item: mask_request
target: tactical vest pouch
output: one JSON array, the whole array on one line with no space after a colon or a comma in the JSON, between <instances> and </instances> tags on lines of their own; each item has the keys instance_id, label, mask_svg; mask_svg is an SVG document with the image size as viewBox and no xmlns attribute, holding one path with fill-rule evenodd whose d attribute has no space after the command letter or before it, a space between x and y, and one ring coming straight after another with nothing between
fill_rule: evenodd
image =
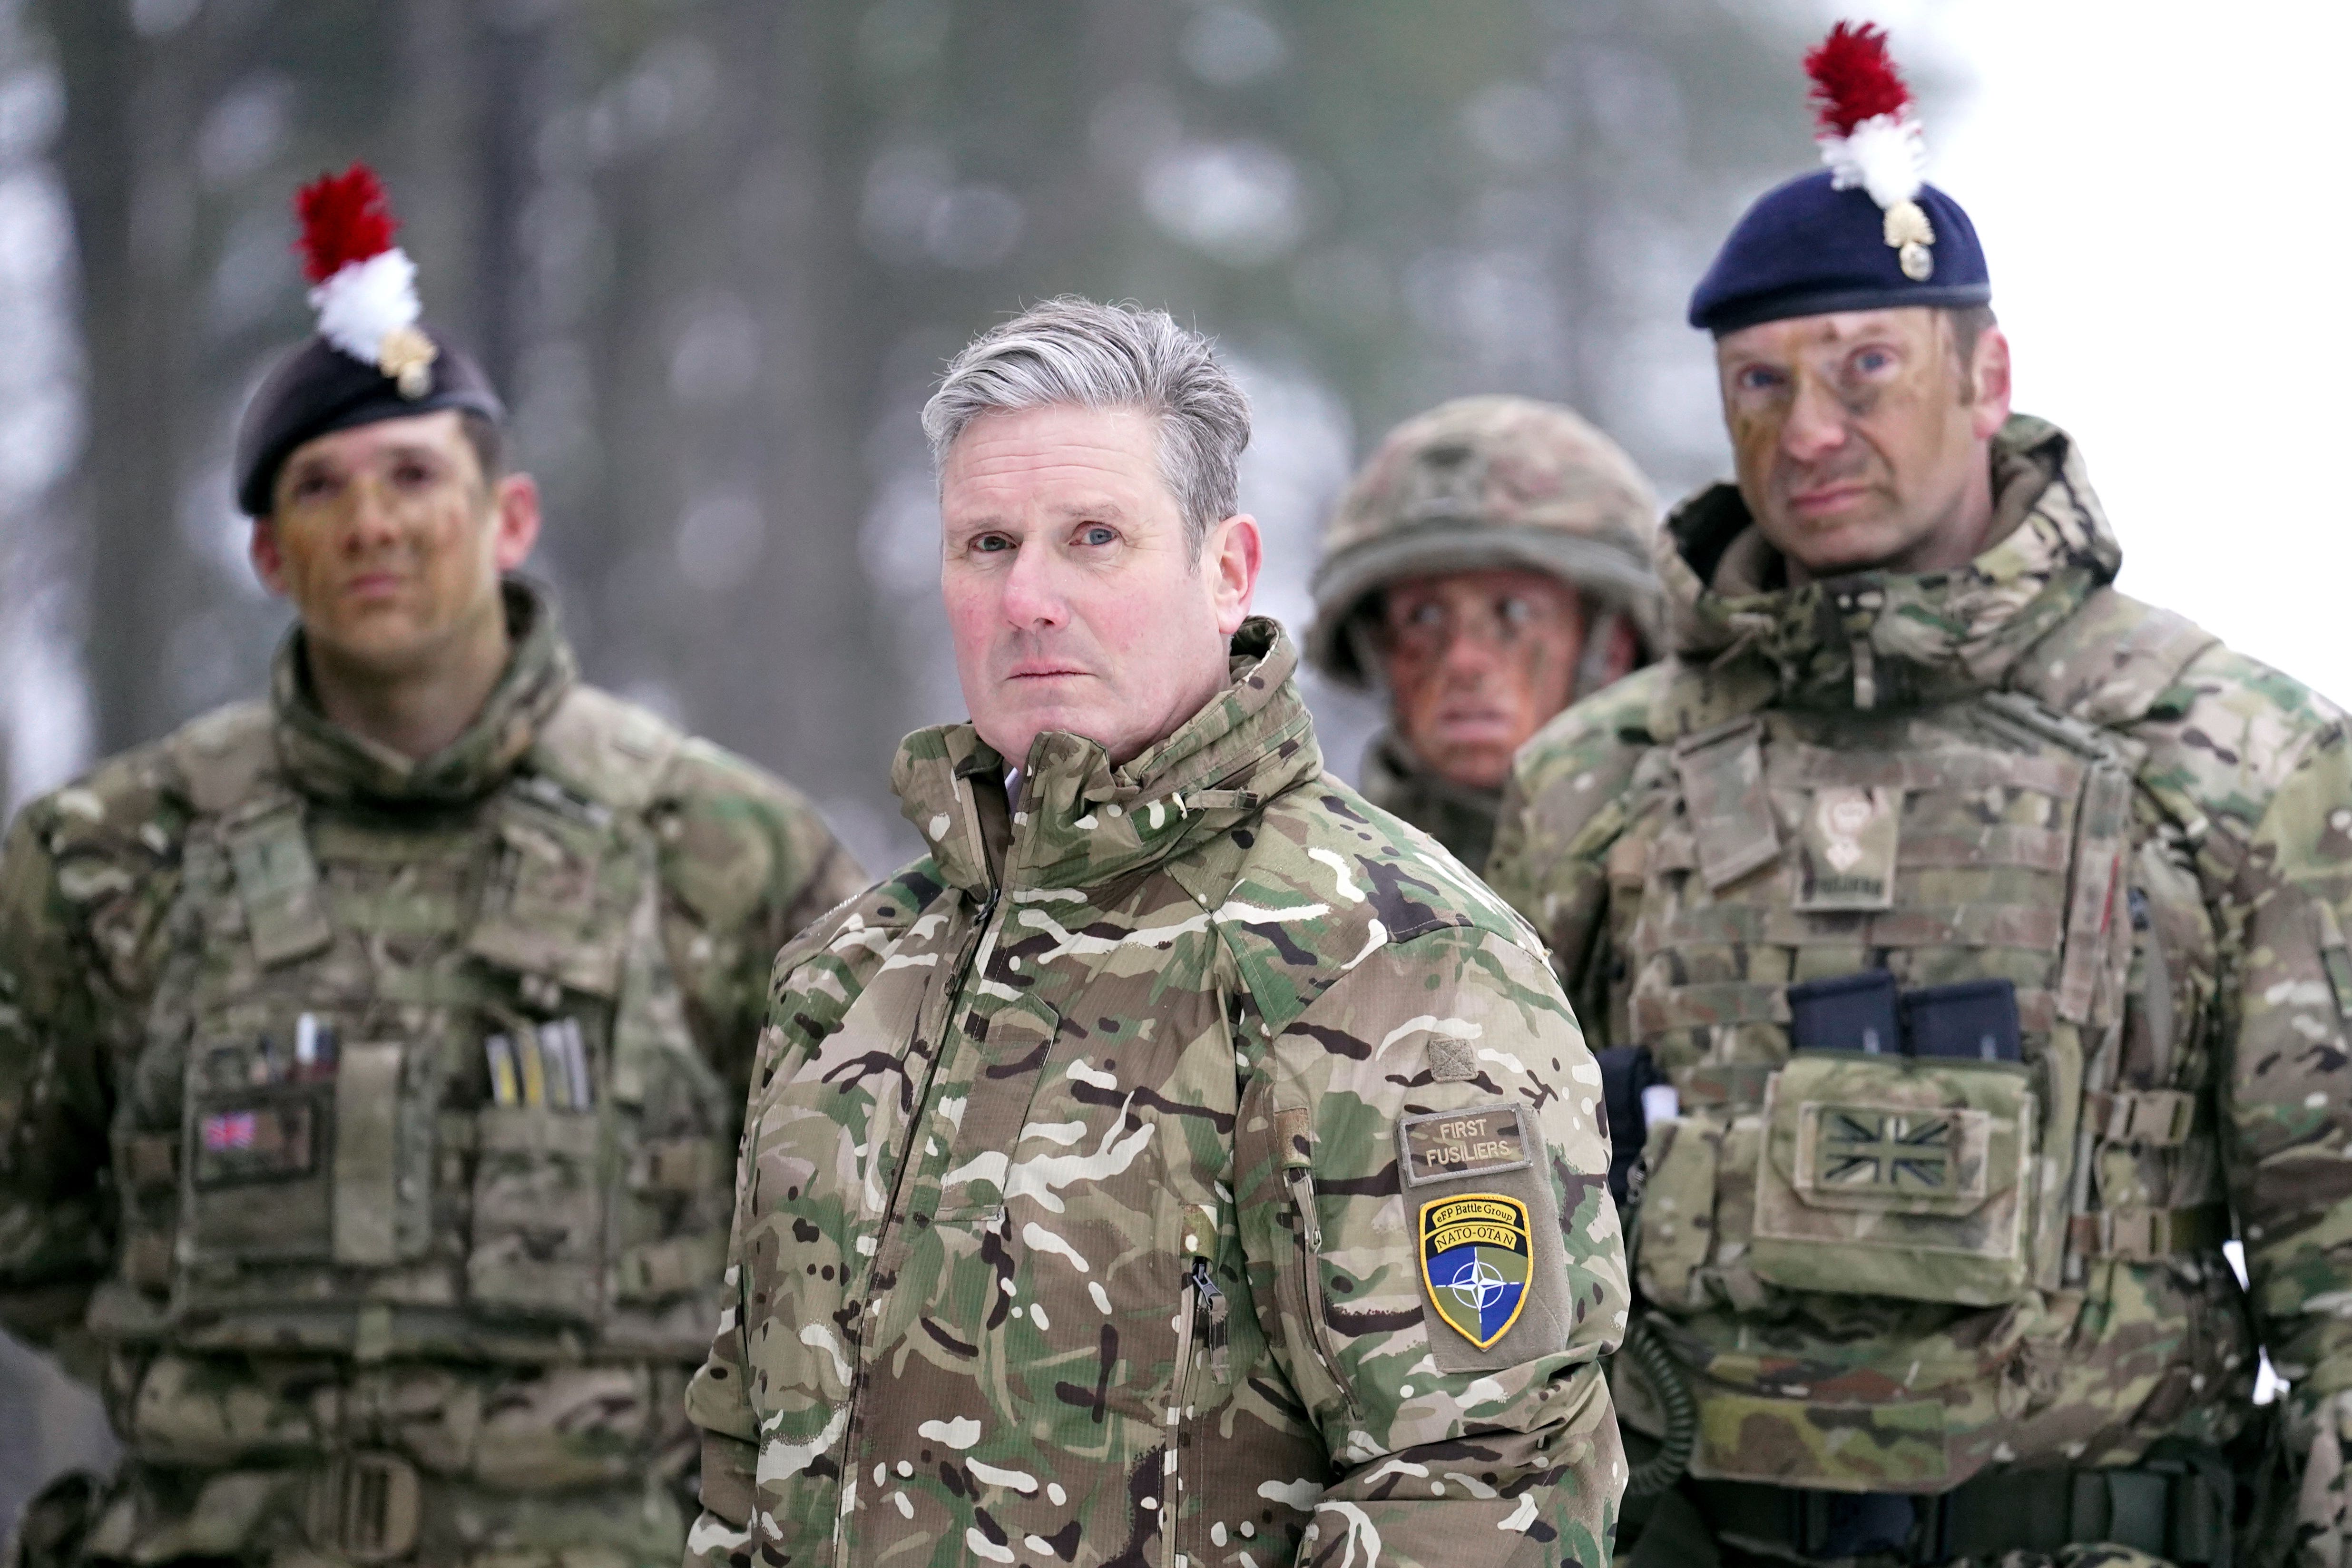
<instances>
[{"instance_id":1,"label":"tactical vest pouch","mask_svg":"<svg viewBox=\"0 0 2352 1568\"><path fill-rule=\"evenodd\" d=\"M225 828L224 837L257 959L265 966L274 966L322 951L332 943L333 932L325 914L319 869L305 837L300 802L290 795L266 795L259 807L236 816Z\"/></svg>"},{"instance_id":2,"label":"tactical vest pouch","mask_svg":"<svg viewBox=\"0 0 2352 1568\"><path fill-rule=\"evenodd\" d=\"M1645 1176L1633 1252L1637 1281L1646 1300L1680 1311L1698 1310L1718 1300L1738 1306L1753 1306L1764 1297L1763 1286L1750 1267L1752 1215L1765 1123L1762 1116L1727 1106L1712 1106L1651 1125L1643 1155Z\"/></svg>"},{"instance_id":3,"label":"tactical vest pouch","mask_svg":"<svg viewBox=\"0 0 2352 1568\"><path fill-rule=\"evenodd\" d=\"M226 1044L193 1050L183 1146L188 1152L182 1173L180 1296L190 1304L216 1291L236 1295L240 1264L323 1260L332 1256L333 1223L331 1191L334 1094L331 1081L270 1081L267 1054L256 1044Z\"/></svg>"},{"instance_id":4,"label":"tactical vest pouch","mask_svg":"<svg viewBox=\"0 0 2352 1568\"><path fill-rule=\"evenodd\" d=\"M594 1322L601 1318L606 1220L603 1168L604 1118L541 1106L485 1108L478 1123L478 1152L474 1190L472 1243L467 1268L469 1298L481 1309L575 1322Z\"/></svg>"},{"instance_id":5,"label":"tactical vest pouch","mask_svg":"<svg viewBox=\"0 0 2352 1568\"><path fill-rule=\"evenodd\" d=\"M1767 1089L1765 1145L1757 1177L1750 1266L1760 1279L1790 1289L1979 1305L2006 1303L2023 1294L2029 1281L2032 1162L2036 1143L2038 1101L2026 1071L2005 1064L1800 1051Z\"/></svg>"},{"instance_id":6,"label":"tactical vest pouch","mask_svg":"<svg viewBox=\"0 0 2352 1568\"><path fill-rule=\"evenodd\" d=\"M498 803L498 851L468 941L469 950L495 965L547 979L608 1001L617 993L628 930L627 905L635 891L625 878L617 886L607 872L630 864L614 857L610 814L604 807L569 795L550 780L531 777L505 793Z\"/></svg>"},{"instance_id":7,"label":"tactical vest pouch","mask_svg":"<svg viewBox=\"0 0 2352 1568\"><path fill-rule=\"evenodd\" d=\"M245 1266L330 1261L354 1268L386 1268L422 1257L430 1244L437 1103L442 1083L436 1053L394 1041L342 1047L331 1076L284 1077L284 1059L262 1041L213 1047L193 1054L181 1205L184 1263L179 1284L180 1305L203 1306L272 1294L266 1278L247 1276Z\"/></svg>"}]
</instances>

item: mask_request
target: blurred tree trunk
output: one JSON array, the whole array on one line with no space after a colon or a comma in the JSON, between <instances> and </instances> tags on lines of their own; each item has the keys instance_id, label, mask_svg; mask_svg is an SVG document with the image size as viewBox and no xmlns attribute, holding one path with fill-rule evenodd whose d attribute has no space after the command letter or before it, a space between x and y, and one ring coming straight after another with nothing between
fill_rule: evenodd
<instances>
[{"instance_id":1,"label":"blurred tree trunk","mask_svg":"<svg viewBox=\"0 0 2352 1568\"><path fill-rule=\"evenodd\" d=\"M186 603L190 563L174 523L179 471L189 405L184 384L191 288L185 260L194 200L188 153L201 110L203 48L154 49L134 33L128 5L48 0L37 14L53 39L66 89L66 111L57 151L77 231L88 367L89 451L67 504L87 542L90 637L85 653L101 752L156 734L174 718L154 676L164 665L177 610Z\"/></svg>"}]
</instances>

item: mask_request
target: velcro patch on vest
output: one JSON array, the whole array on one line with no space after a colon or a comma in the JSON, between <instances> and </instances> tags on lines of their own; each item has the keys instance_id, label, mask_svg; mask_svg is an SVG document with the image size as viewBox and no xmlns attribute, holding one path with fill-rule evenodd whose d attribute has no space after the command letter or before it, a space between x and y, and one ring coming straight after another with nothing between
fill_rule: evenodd
<instances>
[{"instance_id":1,"label":"velcro patch on vest","mask_svg":"<svg viewBox=\"0 0 2352 1568\"><path fill-rule=\"evenodd\" d=\"M1805 1106L1819 1120L1811 1125L1815 1157L1812 1187L1851 1194L1881 1193L1895 1196L1958 1194L1960 1185L1959 1121L1955 1115L1846 1105Z\"/></svg>"},{"instance_id":2,"label":"velcro patch on vest","mask_svg":"<svg viewBox=\"0 0 2352 1568\"><path fill-rule=\"evenodd\" d=\"M1794 908L1809 911L1882 910L1892 908L1899 839L1901 794L1893 788L1837 786L1815 788L1801 830L1801 883Z\"/></svg>"},{"instance_id":3,"label":"velcro patch on vest","mask_svg":"<svg viewBox=\"0 0 2352 1568\"><path fill-rule=\"evenodd\" d=\"M318 1151L317 1124L312 1100L306 1098L207 1110L197 1117L194 1179L199 1186L215 1186L305 1175L316 1169Z\"/></svg>"},{"instance_id":4,"label":"velcro patch on vest","mask_svg":"<svg viewBox=\"0 0 2352 1568\"><path fill-rule=\"evenodd\" d=\"M1432 1305L1443 1320L1481 1351L1492 1346L1515 1324L1526 1306L1530 1283L1532 1253L1528 1206L1517 1197L1481 1192L1432 1199L1421 1206L1418 1233L1424 1281Z\"/></svg>"},{"instance_id":5,"label":"velcro patch on vest","mask_svg":"<svg viewBox=\"0 0 2352 1568\"><path fill-rule=\"evenodd\" d=\"M1530 1145L1519 1104L1505 1102L1461 1111L1447 1111L1405 1116L1399 1123L1401 1170L1406 1186L1519 1170L1531 1165Z\"/></svg>"}]
</instances>

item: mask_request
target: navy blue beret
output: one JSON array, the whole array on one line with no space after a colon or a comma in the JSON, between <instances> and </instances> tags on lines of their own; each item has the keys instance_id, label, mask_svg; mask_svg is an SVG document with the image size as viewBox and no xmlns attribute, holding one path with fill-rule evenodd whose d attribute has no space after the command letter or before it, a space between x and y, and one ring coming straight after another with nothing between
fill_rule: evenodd
<instances>
[{"instance_id":1,"label":"navy blue beret","mask_svg":"<svg viewBox=\"0 0 2352 1568\"><path fill-rule=\"evenodd\" d=\"M1688 321L1718 336L1758 323L1828 312L1916 306L1951 308L1988 303L1991 293L1988 267L1973 226L1960 205L1933 185L1923 185L1916 198L1934 230L1931 276L1917 282L1903 274L1896 248L1885 243L1885 214L1864 188L1832 189L1832 174L1824 170L1787 182L1758 199L1736 225L1690 300Z\"/></svg>"},{"instance_id":2,"label":"navy blue beret","mask_svg":"<svg viewBox=\"0 0 2352 1568\"><path fill-rule=\"evenodd\" d=\"M425 327L439 351L431 367L431 384L420 397L404 396L393 378L315 336L276 363L248 403L240 420L233 452L237 505L247 516L260 517L271 510L275 479L285 461L300 446L320 436L375 422L447 409L471 411L503 425L505 407L477 363L436 331Z\"/></svg>"}]
</instances>

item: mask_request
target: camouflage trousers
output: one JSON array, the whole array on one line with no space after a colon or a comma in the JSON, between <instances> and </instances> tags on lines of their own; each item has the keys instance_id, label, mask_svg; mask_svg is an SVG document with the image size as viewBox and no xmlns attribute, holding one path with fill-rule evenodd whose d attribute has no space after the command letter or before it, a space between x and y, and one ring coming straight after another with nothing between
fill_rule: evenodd
<instances>
[{"instance_id":1,"label":"camouflage trousers","mask_svg":"<svg viewBox=\"0 0 2352 1568\"><path fill-rule=\"evenodd\" d=\"M390 1455L352 1455L311 1467L194 1472L131 1462L107 1485L79 1475L52 1485L28 1506L6 1568L93 1568L100 1564L240 1563L257 1568L676 1568L685 1546L686 1504L674 1479L649 1475L630 1482L517 1494L427 1476Z\"/></svg>"},{"instance_id":2,"label":"camouflage trousers","mask_svg":"<svg viewBox=\"0 0 2352 1568\"><path fill-rule=\"evenodd\" d=\"M121 1351L107 1366L102 1392L130 1457L110 1482L82 1477L51 1488L27 1511L13 1568L59 1568L83 1563L164 1564L199 1560L273 1568L320 1568L341 1563L424 1568L676 1568L694 1507L685 1487L694 1452L681 1405L685 1368L643 1364L550 1367L347 1363L332 1359Z\"/></svg>"}]
</instances>

